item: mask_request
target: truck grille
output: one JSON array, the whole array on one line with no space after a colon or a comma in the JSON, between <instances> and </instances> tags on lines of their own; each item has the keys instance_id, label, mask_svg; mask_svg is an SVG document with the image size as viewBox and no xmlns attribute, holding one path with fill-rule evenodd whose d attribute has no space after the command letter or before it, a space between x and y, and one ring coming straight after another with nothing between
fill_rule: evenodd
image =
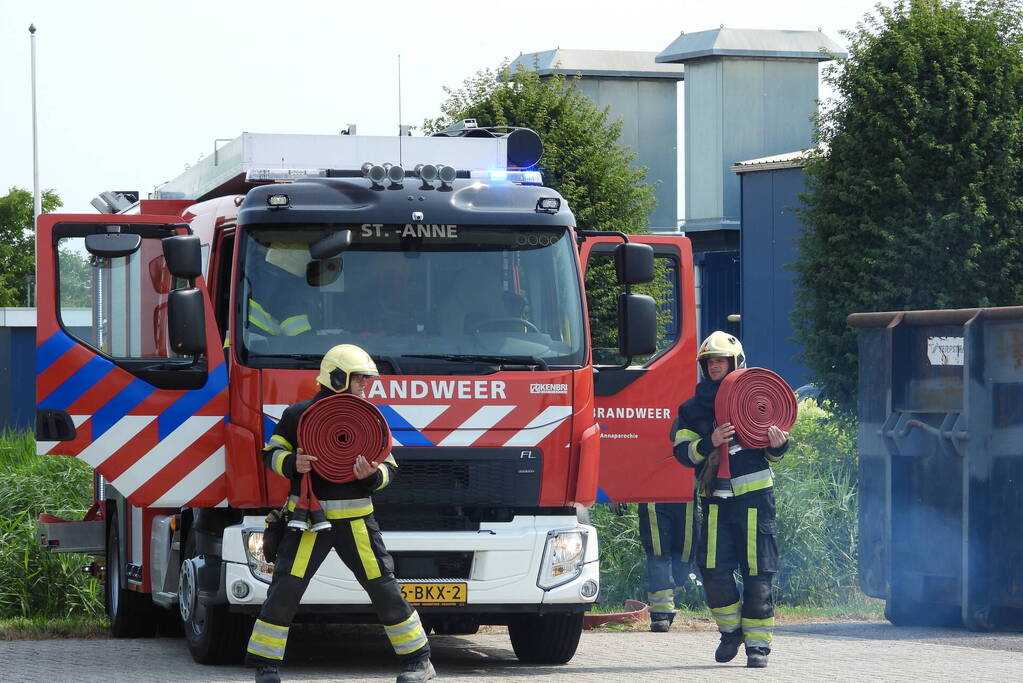
<instances>
[{"instance_id":1,"label":"truck grille","mask_svg":"<svg viewBox=\"0 0 1023 683\"><path fill-rule=\"evenodd\" d=\"M396 483L373 496L378 506L454 506L525 507L538 505L542 469L542 452L535 448L422 448L400 447L393 450L399 466Z\"/></svg>"}]
</instances>

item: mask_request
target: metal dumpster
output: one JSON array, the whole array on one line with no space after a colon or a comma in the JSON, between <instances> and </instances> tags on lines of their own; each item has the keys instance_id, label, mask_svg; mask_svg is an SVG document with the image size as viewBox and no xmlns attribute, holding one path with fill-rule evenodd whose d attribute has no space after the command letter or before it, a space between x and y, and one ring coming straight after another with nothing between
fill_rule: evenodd
<instances>
[{"instance_id":1,"label":"metal dumpster","mask_svg":"<svg viewBox=\"0 0 1023 683\"><path fill-rule=\"evenodd\" d=\"M1023 627L1023 307L996 308L851 314L847 324L859 329L859 575L861 589L870 596L886 599L886 617L897 625L962 624L973 630Z\"/></svg>"}]
</instances>

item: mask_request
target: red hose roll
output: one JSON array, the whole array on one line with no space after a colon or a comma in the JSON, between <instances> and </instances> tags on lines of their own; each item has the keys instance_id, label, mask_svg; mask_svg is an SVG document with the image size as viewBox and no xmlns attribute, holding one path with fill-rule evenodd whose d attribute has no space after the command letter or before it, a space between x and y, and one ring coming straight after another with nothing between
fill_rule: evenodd
<instances>
[{"instance_id":1,"label":"red hose roll","mask_svg":"<svg viewBox=\"0 0 1023 683\"><path fill-rule=\"evenodd\" d=\"M336 483L350 482L356 478L353 471L354 462L360 454L371 462L382 462L390 454L392 441L390 430L381 412L370 402L351 394L337 394L318 401L305 411L299 420L298 431L298 440L303 450L317 458L312 464L313 470L323 478Z\"/></svg>"},{"instance_id":2,"label":"red hose roll","mask_svg":"<svg viewBox=\"0 0 1023 683\"><path fill-rule=\"evenodd\" d=\"M793 390L778 374L763 368L736 369L727 374L720 384L715 401L715 416L717 424L731 423L735 429L735 434L743 448L767 448L770 444L767 432L772 425L788 432L795 423L798 409ZM729 445L725 442L720 448L718 472L713 495L720 497L731 496Z\"/></svg>"}]
</instances>

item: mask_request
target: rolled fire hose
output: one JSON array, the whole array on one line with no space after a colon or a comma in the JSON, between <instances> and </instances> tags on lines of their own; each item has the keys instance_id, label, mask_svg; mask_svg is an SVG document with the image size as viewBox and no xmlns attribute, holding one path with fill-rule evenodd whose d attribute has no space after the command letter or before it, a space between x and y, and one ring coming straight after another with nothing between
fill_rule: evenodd
<instances>
[{"instance_id":1,"label":"rolled fire hose","mask_svg":"<svg viewBox=\"0 0 1023 683\"><path fill-rule=\"evenodd\" d=\"M360 454L372 463L381 463L390 455L392 441L390 430L381 412L370 402L351 394L338 394L317 401L301 415L298 426L298 441L304 451L317 458L312 464L312 470L324 479L336 483L355 481L354 464ZM301 493L289 526L316 531L327 529L330 525L317 498L313 493L310 472L302 476Z\"/></svg>"},{"instance_id":2,"label":"rolled fire hose","mask_svg":"<svg viewBox=\"0 0 1023 683\"><path fill-rule=\"evenodd\" d=\"M719 387L715 401L715 417L718 425L731 423L735 429L735 434L743 448L756 449L769 447L768 428L773 425L788 432L796 421L798 409L793 390L778 374L763 368L746 368L733 371L727 374ZM732 497L729 445L726 441L720 446L717 476L712 489L712 496L724 498Z\"/></svg>"}]
</instances>

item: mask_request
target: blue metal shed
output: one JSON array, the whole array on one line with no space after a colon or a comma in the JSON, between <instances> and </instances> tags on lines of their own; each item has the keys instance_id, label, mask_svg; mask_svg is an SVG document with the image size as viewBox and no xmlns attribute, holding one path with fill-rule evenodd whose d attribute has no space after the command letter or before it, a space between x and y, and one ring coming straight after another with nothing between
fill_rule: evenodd
<instances>
[{"instance_id":1,"label":"blue metal shed","mask_svg":"<svg viewBox=\"0 0 1023 683\"><path fill-rule=\"evenodd\" d=\"M797 388L808 381L809 371L796 357L802 347L794 341L791 314L795 305L794 273L790 266L796 259L794 239L803 231L796 212L801 203L798 194L805 191L803 151L741 162L731 167L741 180L741 283L742 339L750 366L766 367L781 375L792 387Z\"/></svg>"}]
</instances>

